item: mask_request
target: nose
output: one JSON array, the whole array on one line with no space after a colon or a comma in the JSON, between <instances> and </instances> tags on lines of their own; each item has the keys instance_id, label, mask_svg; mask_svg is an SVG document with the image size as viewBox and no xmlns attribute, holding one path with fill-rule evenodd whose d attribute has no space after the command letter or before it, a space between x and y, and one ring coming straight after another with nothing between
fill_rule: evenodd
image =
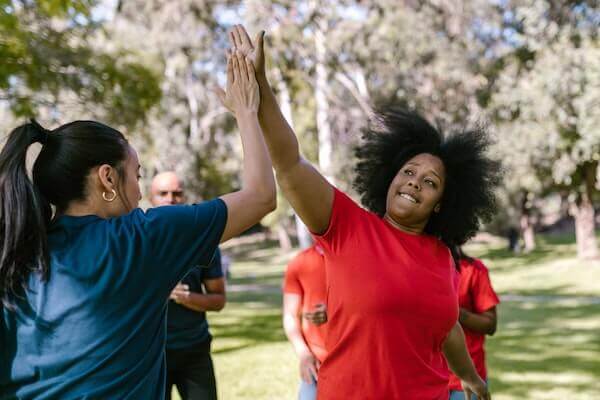
<instances>
[{"instance_id":1,"label":"nose","mask_svg":"<svg viewBox=\"0 0 600 400\"><path fill-rule=\"evenodd\" d=\"M420 191L420 186L417 181L412 180L408 182L408 186L413 187L416 189L414 190Z\"/></svg>"},{"instance_id":2,"label":"nose","mask_svg":"<svg viewBox=\"0 0 600 400\"><path fill-rule=\"evenodd\" d=\"M169 192L167 195L166 199L169 205L170 204L174 204L174 197L172 192Z\"/></svg>"}]
</instances>

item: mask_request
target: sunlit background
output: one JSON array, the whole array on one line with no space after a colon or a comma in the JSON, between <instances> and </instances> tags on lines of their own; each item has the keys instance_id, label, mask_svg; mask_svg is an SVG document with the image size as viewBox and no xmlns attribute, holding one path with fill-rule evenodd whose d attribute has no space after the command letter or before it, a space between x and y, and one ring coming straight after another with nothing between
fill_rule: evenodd
<instances>
[{"instance_id":1,"label":"sunlit background","mask_svg":"<svg viewBox=\"0 0 600 400\"><path fill-rule=\"evenodd\" d=\"M234 23L244 23L252 35L265 29L269 76L283 110L299 136L303 152L338 186L352 193L353 147L359 143L360 133L378 107L391 102L418 109L446 133L482 124L497 138L492 154L503 161L505 174L497 216L467 249L475 256L482 257L490 269L493 283L501 296L499 332L488 340L490 384L494 399L600 399L600 265L597 240L600 202L600 7L597 1L510 0L251 1L147 0L98 1L86 0L0 0L0 123L2 136L32 115L48 128L76 119L97 119L123 130L140 153L145 188L154 173L173 168L184 178L191 200L213 197L237 187L241 150L235 124L212 91L215 85L223 85L227 30ZM210 314L219 391L222 399L294 399L298 381L297 362L281 328L280 285L283 268L302 242L291 208L281 199L278 210L263 221L260 231L229 243L224 250L233 260L227 307L218 314ZM510 250L507 239L511 231L520 241Z\"/></svg>"}]
</instances>

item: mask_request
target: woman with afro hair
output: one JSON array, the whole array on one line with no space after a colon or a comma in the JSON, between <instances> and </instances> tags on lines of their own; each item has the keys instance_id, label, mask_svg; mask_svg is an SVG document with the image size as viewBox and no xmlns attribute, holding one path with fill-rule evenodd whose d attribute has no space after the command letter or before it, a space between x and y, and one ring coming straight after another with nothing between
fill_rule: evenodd
<instances>
[{"instance_id":1,"label":"woman with afro hair","mask_svg":"<svg viewBox=\"0 0 600 400\"><path fill-rule=\"evenodd\" d=\"M448 365L460 379L467 395L473 393L480 399L490 399L485 382L478 376L466 349L463 332L458 322L457 273L450 247L463 243L478 230L480 221L491 215L494 208L494 189L499 181L499 164L486 157L489 140L483 131L473 130L446 137L415 113L393 109L383 112L374 129L365 130L363 145L357 151L358 160L355 186L361 197L365 210L332 185L300 155L297 138L281 113L266 77L262 33L256 39L255 47L243 27L238 25L229 33L233 48L254 59L261 95L259 119L271 156L278 182L284 194L325 252L328 297L328 333L325 344L328 354L318 372L318 399L355 399L448 400Z\"/></svg>"}]
</instances>

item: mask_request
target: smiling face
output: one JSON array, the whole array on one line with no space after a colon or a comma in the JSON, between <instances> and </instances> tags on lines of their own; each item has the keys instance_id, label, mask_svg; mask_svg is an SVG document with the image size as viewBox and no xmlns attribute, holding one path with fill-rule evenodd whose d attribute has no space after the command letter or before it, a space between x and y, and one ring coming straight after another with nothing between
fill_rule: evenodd
<instances>
[{"instance_id":1,"label":"smiling face","mask_svg":"<svg viewBox=\"0 0 600 400\"><path fill-rule=\"evenodd\" d=\"M384 218L397 228L414 233L422 233L432 213L439 211L440 203L443 194L445 183L445 169L441 160L436 156L426 153L421 153L407 161L400 169L389 186L386 201L386 213Z\"/></svg>"}]
</instances>

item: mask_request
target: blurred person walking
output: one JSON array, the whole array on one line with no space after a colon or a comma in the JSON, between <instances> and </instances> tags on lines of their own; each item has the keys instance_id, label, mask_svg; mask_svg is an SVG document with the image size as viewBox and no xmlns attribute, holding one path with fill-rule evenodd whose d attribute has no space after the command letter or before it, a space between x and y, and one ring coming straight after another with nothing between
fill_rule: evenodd
<instances>
[{"instance_id":1,"label":"blurred person walking","mask_svg":"<svg viewBox=\"0 0 600 400\"><path fill-rule=\"evenodd\" d=\"M497 325L497 314L496 307L500 302L498 297L492 286L487 267L478 259L472 258L465 254L461 247L456 247L456 253L460 261L460 275L458 292L459 300L459 321L464 330L467 347L478 373L484 380L488 378L485 353L485 336L495 334ZM450 392L450 400L465 400L465 395L461 386L459 378L451 373L449 386Z\"/></svg>"},{"instance_id":2,"label":"blurred person walking","mask_svg":"<svg viewBox=\"0 0 600 400\"><path fill-rule=\"evenodd\" d=\"M315 400L317 392L317 375L320 365L326 357L325 341L327 317L326 306L326 283L325 262L323 250L317 243L302 251L291 260L286 269L283 288L283 324L286 335L293 346L294 350L300 361L299 365L301 381L298 398L302 400Z\"/></svg>"}]
</instances>

